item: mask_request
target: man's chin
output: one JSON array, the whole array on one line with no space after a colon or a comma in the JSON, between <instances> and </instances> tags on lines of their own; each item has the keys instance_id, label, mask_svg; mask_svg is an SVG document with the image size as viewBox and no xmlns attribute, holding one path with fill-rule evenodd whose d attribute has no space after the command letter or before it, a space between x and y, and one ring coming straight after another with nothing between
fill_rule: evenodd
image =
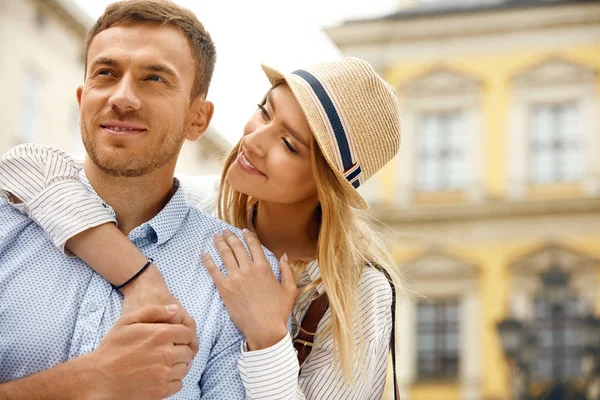
<instances>
[{"instance_id":1,"label":"man's chin","mask_svg":"<svg viewBox=\"0 0 600 400\"><path fill-rule=\"evenodd\" d=\"M130 158L126 156L118 157L102 155L90 155L90 158L96 167L105 174L117 177L137 177L145 175L149 172L148 166L140 166L131 164L131 160L136 158Z\"/></svg>"}]
</instances>

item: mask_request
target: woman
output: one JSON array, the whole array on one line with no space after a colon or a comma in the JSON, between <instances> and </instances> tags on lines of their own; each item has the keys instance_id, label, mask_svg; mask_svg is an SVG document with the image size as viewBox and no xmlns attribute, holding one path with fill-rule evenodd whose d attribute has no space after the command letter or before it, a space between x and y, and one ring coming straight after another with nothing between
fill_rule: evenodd
<instances>
[{"instance_id":1,"label":"woman","mask_svg":"<svg viewBox=\"0 0 600 400\"><path fill-rule=\"evenodd\" d=\"M274 391L280 399L283 385L288 398L372 399L382 397L392 325L393 291L388 282L386 274L398 285L398 274L379 236L369 221L365 201L356 189L396 155L400 140L399 107L395 91L379 77L368 63L353 57L337 61L322 63L287 75L263 66L272 87L245 126L244 135L226 159L216 202L209 193L189 194L209 210L216 208L220 218L244 230L244 236L252 255L252 261L236 237L226 232L214 238L228 272L225 277L208 256L199 254L217 286L232 319L247 338L239 368L249 398L272 398ZM168 292L155 266L139 271L146 259L113 225L114 217L81 187L77 177L80 167L69 157L57 151L38 153L40 146L29 145L6 155L0 166L0 182L4 190L23 200L22 207L47 231L58 247L66 246L112 283L121 287L126 302L124 308L135 308L162 298L170 302ZM22 183L34 178L13 166L28 158L43 162L41 190ZM51 187L69 179L71 190L78 188L77 202L93 205L95 211L78 214L73 200L61 199ZM296 360L292 339L300 351L301 373L293 382L281 382L276 379L278 371ZM282 260L282 284L264 266L261 243ZM295 323L291 338L283 328L291 310ZM153 275L154 293L142 288L142 281L148 282ZM299 291L297 295L288 261L292 264ZM267 372L261 358L277 368ZM313 351L304 359L311 348L315 326L316 334ZM108 253L98 250L104 247L115 250Z\"/></svg>"}]
</instances>

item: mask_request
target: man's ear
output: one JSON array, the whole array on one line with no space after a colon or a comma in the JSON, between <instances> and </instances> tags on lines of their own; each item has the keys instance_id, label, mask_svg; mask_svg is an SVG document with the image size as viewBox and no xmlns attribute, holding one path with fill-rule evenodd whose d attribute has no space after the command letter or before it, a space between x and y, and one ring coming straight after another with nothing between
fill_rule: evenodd
<instances>
[{"instance_id":1,"label":"man's ear","mask_svg":"<svg viewBox=\"0 0 600 400\"><path fill-rule=\"evenodd\" d=\"M78 86L76 91L76 95L77 101L79 108L81 105L81 99L83 90L83 86Z\"/></svg>"},{"instance_id":2,"label":"man's ear","mask_svg":"<svg viewBox=\"0 0 600 400\"><path fill-rule=\"evenodd\" d=\"M214 103L199 97L195 99L190 108L190 114L186 131L186 139L192 141L198 140L208 128L214 112Z\"/></svg>"}]
</instances>

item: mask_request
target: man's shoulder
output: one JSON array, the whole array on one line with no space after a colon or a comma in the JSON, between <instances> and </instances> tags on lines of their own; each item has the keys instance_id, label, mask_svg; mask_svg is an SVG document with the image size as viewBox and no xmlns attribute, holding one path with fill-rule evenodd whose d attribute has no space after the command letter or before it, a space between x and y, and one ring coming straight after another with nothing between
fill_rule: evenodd
<instances>
[{"instance_id":1,"label":"man's shoulder","mask_svg":"<svg viewBox=\"0 0 600 400\"><path fill-rule=\"evenodd\" d=\"M16 224L20 223L31 222L28 216L27 216L21 212L16 208L4 197L0 195L0 229L5 226L7 229L10 224Z\"/></svg>"},{"instance_id":2,"label":"man's shoulder","mask_svg":"<svg viewBox=\"0 0 600 400\"><path fill-rule=\"evenodd\" d=\"M33 245L37 246L46 241L49 245L49 250L55 249L50 240L41 228L31 219L13 206L4 198L0 198L0 254L11 249L16 250L14 246Z\"/></svg>"},{"instance_id":3,"label":"man's shoulder","mask_svg":"<svg viewBox=\"0 0 600 400\"><path fill-rule=\"evenodd\" d=\"M220 233L226 230L230 231L243 241L242 229L229 224L213 215L206 212L198 205L190 204L190 214L189 223L193 225L198 232L201 239L208 240L212 243L212 238L215 233ZM263 246L263 249L268 260L275 274L279 278L280 276L278 260L267 248Z\"/></svg>"}]
</instances>

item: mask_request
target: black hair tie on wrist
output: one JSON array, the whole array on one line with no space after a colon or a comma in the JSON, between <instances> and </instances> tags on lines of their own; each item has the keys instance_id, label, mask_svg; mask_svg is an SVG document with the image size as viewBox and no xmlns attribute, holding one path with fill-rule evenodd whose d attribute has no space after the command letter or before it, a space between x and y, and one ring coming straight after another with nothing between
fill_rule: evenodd
<instances>
[{"instance_id":1,"label":"black hair tie on wrist","mask_svg":"<svg viewBox=\"0 0 600 400\"><path fill-rule=\"evenodd\" d=\"M115 287L116 290L120 290L133 281L138 277L152 264L154 260L152 258L148 258L148 260L146 264L135 274L129 279L122 284L118 286Z\"/></svg>"}]
</instances>

